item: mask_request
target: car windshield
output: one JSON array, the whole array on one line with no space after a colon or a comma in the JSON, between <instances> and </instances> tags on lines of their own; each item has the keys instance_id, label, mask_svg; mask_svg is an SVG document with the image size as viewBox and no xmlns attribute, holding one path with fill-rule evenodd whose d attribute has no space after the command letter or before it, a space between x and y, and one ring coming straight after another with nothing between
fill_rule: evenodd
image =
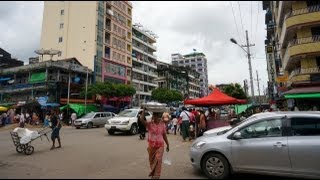
<instances>
[{"instance_id":1,"label":"car windshield","mask_svg":"<svg viewBox=\"0 0 320 180\"><path fill-rule=\"evenodd\" d=\"M89 113L82 117L83 118L92 118L93 117L95 113L91 112L92 113Z\"/></svg>"},{"instance_id":2,"label":"car windshield","mask_svg":"<svg viewBox=\"0 0 320 180\"><path fill-rule=\"evenodd\" d=\"M255 118L255 116L253 115L249 117L244 120L241 121L231 128L229 129L227 129L217 133L217 135L219 135L224 134L238 126L243 123L251 119Z\"/></svg>"},{"instance_id":3,"label":"car windshield","mask_svg":"<svg viewBox=\"0 0 320 180\"><path fill-rule=\"evenodd\" d=\"M132 110L126 109L128 110L125 110L119 113L118 116L127 117L135 117L138 111L139 110Z\"/></svg>"}]
</instances>

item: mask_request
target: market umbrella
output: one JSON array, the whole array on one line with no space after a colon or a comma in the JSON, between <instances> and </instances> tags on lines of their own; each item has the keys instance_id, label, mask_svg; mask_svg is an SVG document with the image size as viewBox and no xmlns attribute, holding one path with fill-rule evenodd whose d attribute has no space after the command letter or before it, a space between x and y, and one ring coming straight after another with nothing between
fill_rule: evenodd
<instances>
[{"instance_id":1,"label":"market umbrella","mask_svg":"<svg viewBox=\"0 0 320 180\"><path fill-rule=\"evenodd\" d=\"M9 109L5 107L3 107L5 106L0 106L0 111L7 111Z\"/></svg>"}]
</instances>

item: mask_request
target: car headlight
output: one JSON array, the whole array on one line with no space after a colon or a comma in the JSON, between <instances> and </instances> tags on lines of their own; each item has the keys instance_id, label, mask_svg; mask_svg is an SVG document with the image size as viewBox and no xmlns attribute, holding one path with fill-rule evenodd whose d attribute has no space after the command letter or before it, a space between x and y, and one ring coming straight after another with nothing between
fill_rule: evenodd
<instances>
[{"instance_id":1,"label":"car headlight","mask_svg":"<svg viewBox=\"0 0 320 180\"><path fill-rule=\"evenodd\" d=\"M129 124L129 120L125 121L124 121L121 123L125 125Z\"/></svg>"},{"instance_id":2,"label":"car headlight","mask_svg":"<svg viewBox=\"0 0 320 180\"><path fill-rule=\"evenodd\" d=\"M199 149L205 145L207 143L203 141L200 141L196 143L193 145L194 148Z\"/></svg>"}]
</instances>

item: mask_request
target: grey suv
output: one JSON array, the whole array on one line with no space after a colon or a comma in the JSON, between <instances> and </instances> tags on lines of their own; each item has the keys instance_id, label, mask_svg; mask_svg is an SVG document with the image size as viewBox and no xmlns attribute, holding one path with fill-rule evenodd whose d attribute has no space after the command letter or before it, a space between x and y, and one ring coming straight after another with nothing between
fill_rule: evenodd
<instances>
[{"instance_id":1,"label":"grey suv","mask_svg":"<svg viewBox=\"0 0 320 180\"><path fill-rule=\"evenodd\" d=\"M211 135L200 137L192 143L190 154L192 164L195 168L200 169L210 178L217 179L223 179L228 177L232 173L240 172L262 174L299 177L308 178L320 178L320 111L315 112L310 111L306 112L269 112L256 114L248 118L233 128Z\"/></svg>"}]
</instances>

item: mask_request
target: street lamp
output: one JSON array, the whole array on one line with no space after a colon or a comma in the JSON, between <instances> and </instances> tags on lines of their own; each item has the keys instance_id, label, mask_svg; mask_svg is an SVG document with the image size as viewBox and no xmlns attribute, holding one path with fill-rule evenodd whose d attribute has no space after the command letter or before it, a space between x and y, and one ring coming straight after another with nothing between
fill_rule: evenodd
<instances>
[{"instance_id":1,"label":"street lamp","mask_svg":"<svg viewBox=\"0 0 320 180\"><path fill-rule=\"evenodd\" d=\"M248 35L248 31L246 31L246 37L247 45L241 46L237 43L237 41L233 38L230 39L231 42L237 45L247 54L249 67L250 78L251 92L252 100L254 100L254 93L253 80L252 71L251 60L251 56L249 47L252 46L254 46L254 44L249 44ZM247 47L247 50L246 50L242 47Z\"/></svg>"}]
</instances>

